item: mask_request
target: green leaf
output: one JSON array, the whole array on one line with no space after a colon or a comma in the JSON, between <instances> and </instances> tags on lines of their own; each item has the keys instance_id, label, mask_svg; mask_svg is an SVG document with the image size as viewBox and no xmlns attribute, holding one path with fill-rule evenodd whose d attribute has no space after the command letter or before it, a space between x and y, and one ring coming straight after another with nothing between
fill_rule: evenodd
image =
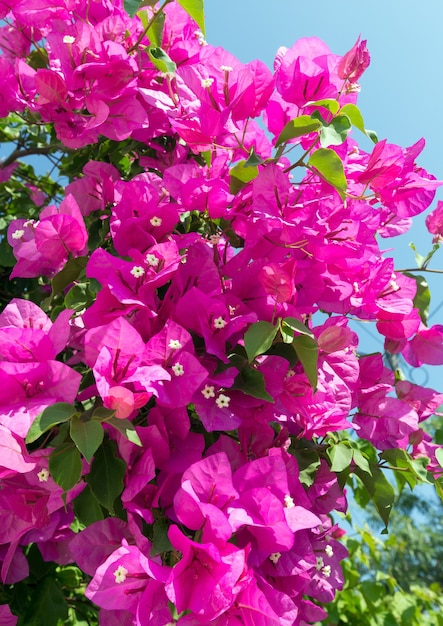
<instances>
[{"instance_id":1,"label":"green leaf","mask_svg":"<svg viewBox=\"0 0 443 626\"><path fill-rule=\"evenodd\" d=\"M127 439L131 442L138 446L142 447L143 445L137 433L133 424L129 420L116 418L117 417L110 417L112 418L106 419L106 423L109 424L117 430Z\"/></svg>"},{"instance_id":2,"label":"green leaf","mask_svg":"<svg viewBox=\"0 0 443 626\"><path fill-rule=\"evenodd\" d=\"M354 472L361 480L368 494L374 502L377 511L386 527L381 534L386 534L390 514L395 498L395 493L393 488L387 479L376 463L370 463L371 475L357 467Z\"/></svg>"},{"instance_id":3,"label":"green leaf","mask_svg":"<svg viewBox=\"0 0 443 626\"><path fill-rule=\"evenodd\" d=\"M443 448L436 448L435 453L436 458L441 468L442 467L443 469Z\"/></svg>"},{"instance_id":4,"label":"green leaf","mask_svg":"<svg viewBox=\"0 0 443 626\"><path fill-rule=\"evenodd\" d=\"M113 513L114 500L123 492L123 480L126 470L126 466L125 462L116 456L116 444L112 441L106 440L98 450L94 457L91 467L90 473L87 475L86 480L90 487L92 492L100 504Z\"/></svg>"},{"instance_id":5,"label":"green leaf","mask_svg":"<svg viewBox=\"0 0 443 626\"><path fill-rule=\"evenodd\" d=\"M168 537L168 532L170 525L166 519L162 518L155 521L153 525L153 536L152 547L150 552L150 556L152 557L162 553L171 551L173 549Z\"/></svg>"},{"instance_id":6,"label":"green leaf","mask_svg":"<svg viewBox=\"0 0 443 626\"><path fill-rule=\"evenodd\" d=\"M350 446L345 443L339 443L339 444L331 446L327 449L327 454L331 462L331 468L330 468L332 472L340 472L344 470L350 466L352 459L353 455L353 451Z\"/></svg>"},{"instance_id":7,"label":"green leaf","mask_svg":"<svg viewBox=\"0 0 443 626\"><path fill-rule=\"evenodd\" d=\"M77 414L76 408L67 403L58 403L46 408L36 417L29 430L25 440L27 444L34 442L43 434L48 430L54 426L67 421L73 416Z\"/></svg>"},{"instance_id":8,"label":"green leaf","mask_svg":"<svg viewBox=\"0 0 443 626\"><path fill-rule=\"evenodd\" d=\"M244 167L251 167L260 165L264 163L263 159L257 154L256 154L253 146L250 150L248 158L244 163Z\"/></svg>"},{"instance_id":9,"label":"green leaf","mask_svg":"<svg viewBox=\"0 0 443 626\"><path fill-rule=\"evenodd\" d=\"M256 356L263 354L270 348L277 333L278 327L274 326L270 323L265 321L260 321L251 325L246 332L244 336L244 345L250 363L254 360Z\"/></svg>"},{"instance_id":10,"label":"green leaf","mask_svg":"<svg viewBox=\"0 0 443 626\"><path fill-rule=\"evenodd\" d=\"M311 107L313 106L326 108L329 111L334 115L339 111L340 106L337 100L333 99L322 99L320 100L313 101L306 103L305 107Z\"/></svg>"},{"instance_id":11,"label":"green leaf","mask_svg":"<svg viewBox=\"0 0 443 626\"><path fill-rule=\"evenodd\" d=\"M320 143L323 148L325 148L331 145L341 145L345 140L352 126L350 119L345 115L338 115L328 124L324 124L320 132Z\"/></svg>"},{"instance_id":12,"label":"green leaf","mask_svg":"<svg viewBox=\"0 0 443 626\"><path fill-rule=\"evenodd\" d=\"M371 473L371 471L368 459L364 455L360 450L354 448L353 453L353 462L364 472Z\"/></svg>"},{"instance_id":13,"label":"green leaf","mask_svg":"<svg viewBox=\"0 0 443 626\"><path fill-rule=\"evenodd\" d=\"M353 125L359 130L366 135L366 131L363 117L358 106L352 103L348 103L343 106L340 111L341 114L345 114L350 120Z\"/></svg>"},{"instance_id":14,"label":"green leaf","mask_svg":"<svg viewBox=\"0 0 443 626\"><path fill-rule=\"evenodd\" d=\"M248 365L245 365L240 371L235 380L232 389L240 390L247 395L273 403L274 401L273 397L265 391L265 380L263 374L259 371Z\"/></svg>"},{"instance_id":15,"label":"green leaf","mask_svg":"<svg viewBox=\"0 0 443 626\"><path fill-rule=\"evenodd\" d=\"M277 147L281 144L293 139L306 135L319 130L322 125L319 120L307 115L302 115L287 123L281 132L276 142L275 146Z\"/></svg>"},{"instance_id":16,"label":"green leaf","mask_svg":"<svg viewBox=\"0 0 443 626\"><path fill-rule=\"evenodd\" d=\"M81 456L74 444L68 442L60 445L54 449L49 457L49 471L54 481L67 492L81 480L82 468Z\"/></svg>"},{"instance_id":17,"label":"green leaf","mask_svg":"<svg viewBox=\"0 0 443 626\"><path fill-rule=\"evenodd\" d=\"M52 297L62 292L65 288L78 279L85 269L88 261L88 257L77 257L75 258L70 258L61 271L56 274L52 280Z\"/></svg>"},{"instance_id":18,"label":"green leaf","mask_svg":"<svg viewBox=\"0 0 443 626\"><path fill-rule=\"evenodd\" d=\"M204 0L177 0L178 3L198 25L204 36L205 34L204 4Z\"/></svg>"},{"instance_id":19,"label":"green leaf","mask_svg":"<svg viewBox=\"0 0 443 626\"><path fill-rule=\"evenodd\" d=\"M142 10L137 12L137 16L139 17L146 32L146 34L152 46L161 47L163 35L165 19L165 15L163 11L159 12L149 28L147 29L150 17L147 11ZM157 0L153 0L149 2L145 0L141 3L140 8L149 5L151 6L155 4Z\"/></svg>"},{"instance_id":20,"label":"green leaf","mask_svg":"<svg viewBox=\"0 0 443 626\"><path fill-rule=\"evenodd\" d=\"M29 608L22 623L28 626L40 626L43 624L46 626L57 626L67 623L68 613L68 605L63 592L57 581L52 576L46 576L32 591L29 603Z\"/></svg>"},{"instance_id":21,"label":"green leaf","mask_svg":"<svg viewBox=\"0 0 443 626\"><path fill-rule=\"evenodd\" d=\"M153 46L148 49L149 56L154 66L160 71L164 73L168 73L175 74L176 70L176 65L174 61L168 56L166 52L159 47L155 47Z\"/></svg>"},{"instance_id":22,"label":"green leaf","mask_svg":"<svg viewBox=\"0 0 443 626\"><path fill-rule=\"evenodd\" d=\"M124 9L126 12L130 17L134 17L137 12L139 9L141 4L140 0L124 0Z\"/></svg>"},{"instance_id":23,"label":"green leaf","mask_svg":"<svg viewBox=\"0 0 443 626\"><path fill-rule=\"evenodd\" d=\"M319 349L316 341L314 338L307 335L299 335L294 338L292 344L297 354L297 356L312 387L315 390L317 386L318 376L317 366Z\"/></svg>"},{"instance_id":24,"label":"green leaf","mask_svg":"<svg viewBox=\"0 0 443 626\"><path fill-rule=\"evenodd\" d=\"M98 501L90 489L89 485L86 485L82 492L73 500L75 515L84 526L88 526L97 521L104 519L103 511Z\"/></svg>"},{"instance_id":25,"label":"green leaf","mask_svg":"<svg viewBox=\"0 0 443 626\"><path fill-rule=\"evenodd\" d=\"M98 421L88 420L90 421L84 421L81 416L72 416L70 424L70 435L75 444L88 463L90 463L94 454L103 441L104 434L103 427Z\"/></svg>"},{"instance_id":26,"label":"green leaf","mask_svg":"<svg viewBox=\"0 0 443 626\"><path fill-rule=\"evenodd\" d=\"M347 183L344 172L343 164L339 156L331 149L325 148L321 148L313 152L308 162L308 166L317 170L320 175L338 191L344 199L347 188Z\"/></svg>"},{"instance_id":27,"label":"green leaf","mask_svg":"<svg viewBox=\"0 0 443 626\"><path fill-rule=\"evenodd\" d=\"M404 274L409 277L416 281L416 293L413 302L414 307L419 311L420 317L422 322L426 325L428 320L429 310L431 298L430 290L428 284L426 280L423 276L419 275L414 275L410 273L406 272Z\"/></svg>"},{"instance_id":28,"label":"green leaf","mask_svg":"<svg viewBox=\"0 0 443 626\"><path fill-rule=\"evenodd\" d=\"M258 176L258 166L254 165L247 165L247 160L240 160L230 171L230 193L235 194L239 191Z\"/></svg>"},{"instance_id":29,"label":"green leaf","mask_svg":"<svg viewBox=\"0 0 443 626\"><path fill-rule=\"evenodd\" d=\"M292 317L287 317L282 319L281 325L291 329L294 333L307 335L313 338L313 334L310 330L304 323L297 319Z\"/></svg>"},{"instance_id":30,"label":"green leaf","mask_svg":"<svg viewBox=\"0 0 443 626\"><path fill-rule=\"evenodd\" d=\"M66 308L71 309L77 312L81 311L85 309L87 304L91 301L91 297L88 291L88 286L84 283L76 284L69 290L64 299L64 304Z\"/></svg>"}]
</instances>

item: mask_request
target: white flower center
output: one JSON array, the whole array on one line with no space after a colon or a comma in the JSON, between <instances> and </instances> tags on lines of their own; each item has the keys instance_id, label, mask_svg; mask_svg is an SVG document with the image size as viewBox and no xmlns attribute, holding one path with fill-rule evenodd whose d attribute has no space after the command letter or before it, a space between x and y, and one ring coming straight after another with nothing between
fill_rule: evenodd
<instances>
[{"instance_id":1,"label":"white flower center","mask_svg":"<svg viewBox=\"0 0 443 626\"><path fill-rule=\"evenodd\" d=\"M292 508L295 506L293 498L288 494L284 496L284 503L286 508Z\"/></svg>"},{"instance_id":2,"label":"white flower center","mask_svg":"<svg viewBox=\"0 0 443 626\"><path fill-rule=\"evenodd\" d=\"M130 274L137 278L142 277L145 273L145 271L143 267L139 266L135 266L131 269Z\"/></svg>"},{"instance_id":3,"label":"white flower center","mask_svg":"<svg viewBox=\"0 0 443 626\"><path fill-rule=\"evenodd\" d=\"M147 254L145 258L145 259L149 266L156 267L159 265L159 259L153 254Z\"/></svg>"},{"instance_id":4,"label":"white flower center","mask_svg":"<svg viewBox=\"0 0 443 626\"><path fill-rule=\"evenodd\" d=\"M279 552L275 552L277 553L273 553L269 556L269 560L270 560L275 564L277 564L281 556L281 553Z\"/></svg>"},{"instance_id":5,"label":"white flower center","mask_svg":"<svg viewBox=\"0 0 443 626\"><path fill-rule=\"evenodd\" d=\"M160 226L162 223L162 219L156 216L153 216L150 220L151 225L154 227Z\"/></svg>"},{"instance_id":6,"label":"white flower center","mask_svg":"<svg viewBox=\"0 0 443 626\"><path fill-rule=\"evenodd\" d=\"M65 35L63 38L63 43L67 44L71 44L74 43L75 39L75 37L69 35Z\"/></svg>"},{"instance_id":7,"label":"white flower center","mask_svg":"<svg viewBox=\"0 0 443 626\"><path fill-rule=\"evenodd\" d=\"M204 399L209 399L215 397L215 393L214 386L206 384L204 388L201 391L202 395L206 398Z\"/></svg>"},{"instance_id":8,"label":"white flower center","mask_svg":"<svg viewBox=\"0 0 443 626\"><path fill-rule=\"evenodd\" d=\"M206 89L210 88L212 85L214 81L214 79L212 78L206 78L201 80L201 86Z\"/></svg>"},{"instance_id":9,"label":"white flower center","mask_svg":"<svg viewBox=\"0 0 443 626\"><path fill-rule=\"evenodd\" d=\"M223 394L220 394L215 401L218 408L225 408L229 407L230 399L230 397Z\"/></svg>"},{"instance_id":10,"label":"white flower center","mask_svg":"<svg viewBox=\"0 0 443 626\"><path fill-rule=\"evenodd\" d=\"M222 329L226 326L227 322L220 316L213 320L213 324L216 329Z\"/></svg>"},{"instance_id":11,"label":"white flower center","mask_svg":"<svg viewBox=\"0 0 443 626\"><path fill-rule=\"evenodd\" d=\"M38 480L41 482L47 482L49 478L49 472L47 469L43 468L37 474Z\"/></svg>"},{"instance_id":12,"label":"white flower center","mask_svg":"<svg viewBox=\"0 0 443 626\"><path fill-rule=\"evenodd\" d=\"M12 239L21 239L23 236L25 232L23 229L16 229L12 234Z\"/></svg>"},{"instance_id":13,"label":"white flower center","mask_svg":"<svg viewBox=\"0 0 443 626\"><path fill-rule=\"evenodd\" d=\"M114 572L115 582L119 584L124 582L126 579L128 572L128 571L124 566L120 565L119 565L117 569Z\"/></svg>"},{"instance_id":14,"label":"white flower center","mask_svg":"<svg viewBox=\"0 0 443 626\"><path fill-rule=\"evenodd\" d=\"M331 575L331 566L329 565L325 565L321 570L323 574L326 578L329 578Z\"/></svg>"},{"instance_id":15,"label":"white flower center","mask_svg":"<svg viewBox=\"0 0 443 626\"><path fill-rule=\"evenodd\" d=\"M180 376L184 375L184 369L182 365L182 364L177 362L177 363L172 366L172 368L171 368L175 376Z\"/></svg>"},{"instance_id":16,"label":"white flower center","mask_svg":"<svg viewBox=\"0 0 443 626\"><path fill-rule=\"evenodd\" d=\"M177 350L182 348L182 345L179 340L175 339L170 339L169 344L168 342L168 347L172 349Z\"/></svg>"},{"instance_id":17,"label":"white flower center","mask_svg":"<svg viewBox=\"0 0 443 626\"><path fill-rule=\"evenodd\" d=\"M328 557L332 557L334 554L334 552L332 546L328 544L325 548L325 553L326 553Z\"/></svg>"}]
</instances>

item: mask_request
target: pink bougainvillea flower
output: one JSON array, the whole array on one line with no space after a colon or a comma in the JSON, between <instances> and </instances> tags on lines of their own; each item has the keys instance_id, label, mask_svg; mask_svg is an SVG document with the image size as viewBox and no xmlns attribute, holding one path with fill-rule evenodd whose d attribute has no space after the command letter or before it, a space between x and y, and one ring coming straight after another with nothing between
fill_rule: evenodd
<instances>
[{"instance_id":1,"label":"pink bougainvillea flower","mask_svg":"<svg viewBox=\"0 0 443 626\"><path fill-rule=\"evenodd\" d=\"M370 64L370 57L369 52L366 46L366 40L360 41L360 35L353 47L343 56L338 65L337 72L339 77L352 83L356 83Z\"/></svg>"},{"instance_id":2,"label":"pink bougainvillea flower","mask_svg":"<svg viewBox=\"0 0 443 626\"><path fill-rule=\"evenodd\" d=\"M168 533L169 538L175 549L181 552L182 558L173 568L169 579L165 587L168 597L174 604L178 612L189 611L212 621L232 606L244 585L241 581L246 563L246 555L244 550L240 549L229 543L221 543L217 546L213 543L198 543L191 540L181 533L177 526L171 526Z\"/></svg>"}]
</instances>

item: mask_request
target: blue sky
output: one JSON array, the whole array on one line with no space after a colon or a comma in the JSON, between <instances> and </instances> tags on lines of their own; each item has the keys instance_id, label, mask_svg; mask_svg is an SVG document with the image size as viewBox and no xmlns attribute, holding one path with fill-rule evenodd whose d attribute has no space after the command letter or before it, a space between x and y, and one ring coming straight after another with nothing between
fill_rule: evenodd
<instances>
[{"instance_id":1,"label":"blue sky","mask_svg":"<svg viewBox=\"0 0 443 626\"><path fill-rule=\"evenodd\" d=\"M210 44L222 46L244 62L259 58L272 68L275 51L282 45L289 47L300 37L316 36L322 39L335 54L343 54L353 45L359 35L366 40L371 56L371 65L361 79L359 102L367 127L375 130L380 138L404 147L411 145L423 136L426 140L426 147L418 162L439 179L443 179L443 164L442 151L443 129L439 120L443 101L443 3L439 0L375 0L362 4L348 0L334 3L317 0L316 4L297 0L206 0L205 5L207 39ZM400 238L388 240L386 247L395 247L393 254L398 268L415 267L414 256L408 245L412 241L423 255L432 248L431 237L425 228L424 215L418 217L412 229ZM430 324L443 323L443 275L426 274L432 293ZM414 382L443 390L442 366L413 371ZM382 341L375 347L376 336L366 325L361 332L361 345L364 350L382 350ZM435 255L430 268L443 268L443 248ZM443 200L443 188L438 191L432 209L438 199Z\"/></svg>"}]
</instances>

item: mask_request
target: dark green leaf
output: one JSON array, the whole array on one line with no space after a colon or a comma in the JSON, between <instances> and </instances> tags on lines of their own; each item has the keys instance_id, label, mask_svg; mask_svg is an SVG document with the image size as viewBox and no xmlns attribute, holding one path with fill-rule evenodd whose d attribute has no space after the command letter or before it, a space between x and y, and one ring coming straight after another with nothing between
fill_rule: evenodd
<instances>
[{"instance_id":1,"label":"dark green leaf","mask_svg":"<svg viewBox=\"0 0 443 626\"><path fill-rule=\"evenodd\" d=\"M331 145L341 145L345 140L352 126L349 118L345 115L338 115L328 124L324 124L320 132L320 143L323 148L325 148Z\"/></svg>"},{"instance_id":2,"label":"dark green leaf","mask_svg":"<svg viewBox=\"0 0 443 626\"><path fill-rule=\"evenodd\" d=\"M386 534L390 514L395 497L394 489L378 466L374 463L370 463L371 475L357 467L354 472L360 479L374 503L378 513L385 525L385 529L381 533Z\"/></svg>"},{"instance_id":3,"label":"dark green leaf","mask_svg":"<svg viewBox=\"0 0 443 626\"><path fill-rule=\"evenodd\" d=\"M133 424L129 420L125 419L121 419L114 417L105 420L109 424L121 433L127 439L136 445L142 447L142 443L137 433Z\"/></svg>"},{"instance_id":4,"label":"dark green leaf","mask_svg":"<svg viewBox=\"0 0 443 626\"><path fill-rule=\"evenodd\" d=\"M265 382L263 374L259 371L248 365L244 365L236 378L232 388L243 392L244 394L273 403L274 401L273 397L265 391Z\"/></svg>"},{"instance_id":5,"label":"dark green leaf","mask_svg":"<svg viewBox=\"0 0 443 626\"><path fill-rule=\"evenodd\" d=\"M241 159L230 171L230 193L235 194L248 184L248 183L256 178L258 174L258 166L247 165L247 161Z\"/></svg>"},{"instance_id":6,"label":"dark green leaf","mask_svg":"<svg viewBox=\"0 0 443 626\"><path fill-rule=\"evenodd\" d=\"M322 125L318 119L314 119L310 116L306 115L302 115L287 123L281 132L276 142L276 147L292 139L306 135L319 130Z\"/></svg>"},{"instance_id":7,"label":"dark green leaf","mask_svg":"<svg viewBox=\"0 0 443 626\"><path fill-rule=\"evenodd\" d=\"M116 444L112 441L107 440L100 447L94 457L91 467L90 473L87 475L86 480L99 503L112 513L113 513L114 500L120 495L123 490L123 480L126 470L126 466L125 462L116 456Z\"/></svg>"},{"instance_id":8,"label":"dark green leaf","mask_svg":"<svg viewBox=\"0 0 443 626\"><path fill-rule=\"evenodd\" d=\"M297 354L297 356L312 387L315 390L317 386L318 378L317 366L319 349L315 339L307 335L299 335L294 337L292 344Z\"/></svg>"},{"instance_id":9,"label":"dark green leaf","mask_svg":"<svg viewBox=\"0 0 443 626\"><path fill-rule=\"evenodd\" d=\"M176 66L175 62L170 59L166 52L159 47L150 47L148 50L150 58L154 66L160 71L164 73L168 73L175 74L176 70Z\"/></svg>"},{"instance_id":10,"label":"dark green leaf","mask_svg":"<svg viewBox=\"0 0 443 626\"><path fill-rule=\"evenodd\" d=\"M244 335L244 344L249 361L252 362L256 356L260 355L267 351L271 346L279 328L266 321L260 321L251 325Z\"/></svg>"},{"instance_id":11,"label":"dark green leaf","mask_svg":"<svg viewBox=\"0 0 443 626\"><path fill-rule=\"evenodd\" d=\"M94 454L103 441L104 434L103 427L100 422L91 420L89 421L83 421L82 416L72 416L70 424L70 435L75 444L88 463L90 463Z\"/></svg>"},{"instance_id":12,"label":"dark green leaf","mask_svg":"<svg viewBox=\"0 0 443 626\"><path fill-rule=\"evenodd\" d=\"M177 0L178 3L198 25L204 36L205 34L204 4L204 0Z\"/></svg>"},{"instance_id":13,"label":"dark green leaf","mask_svg":"<svg viewBox=\"0 0 443 626\"><path fill-rule=\"evenodd\" d=\"M150 556L155 556L164 552L168 552L172 550L172 546L169 540L168 536L168 532L170 525L166 519L162 518L155 521L153 527L153 538L151 551Z\"/></svg>"},{"instance_id":14,"label":"dark green leaf","mask_svg":"<svg viewBox=\"0 0 443 626\"><path fill-rule=\"evenodd\" d=\"M331 462L331 472L340 472L344 470L350 466L352 460L353 454L352 448L345 443L339 443L328 448L327 453L329 458Z\"/></svg>"},{"instance_id":15,"label":"dark green leaf","mask_svg":"<svg viewBox=\"0 0 443 626\"><path fill-rule=\"evenodd\" d=\"M308 162L309 167L317 170L319 174L339 192L342 197L345 197L345 193L347 189L347 183L344 172L343 164L339 156L331 149L325 148L321 148L312 153Z\"/></svg>"},{"instance_id":16,"label":"dark green leaf","mask_svg":"<svg viewBox=\"0 0 443 626\"><path fill-rule=\"evenodd\" d=\"M91 297L88 291L88 286L84 283L80 284L76 284L69 290L64 299L64 304L66 308L71 309L77 312L85 309L87 304L87 303L91 301Z\"/></svg>"},{"instance_id":17,"label":"dark green leaf","mask_svg":"<svg viewBox=\"0 0 443 626\"><path fill-rule=\"evenodd\" d=\"M67 623L68 613L68 605L60 586L54 578L47 576L38 584L32 592L28 611L24 619L23 623L29 626L57 626Z\"/></svg>"},{"instance_id":18,"label":"dark green leaf","mask_svg":"<svg viewBox=\"0 0 443 626\"><path fill-rule=\"evenodd\" d=\"M126 12L130 17L134 17L137 12L139 9L141 4L140 0L124 0L123 5L124 5L124 9Z\"/></svg>"},{"instance_id":19,"label":"dark green leaf","mask_svg":"<svg viewBox=\"0 0 443 626\"><path fill-rule=\"evenodd\" d=\"M254 147L252 147L249 153L248 159L244 162L244 167L251 167L260 165L264 163L263 159L257 154L255 152Z\"/></svg>"},{"instance_id":20,"label":"dark green leaf","mask_svg":"<svg viewBox=\"0 0 443 626\"><path fill-rule=\"evenodd\" d=\"M26 437L26 443L31 443L35 441L48 430L54 426L67 421L77 413L76 408L67 403L57 403L43 410L34 420Z\"/></svg>"},{"instance_id":21,"label":"dark green leaf","mask_svg":"<svg viewBox=\"0 0 443 626\"><path fill-rule=\"evenodd\" d=\"M287 317L282 319L282 326L284 325L293 331L293 333L300 334L304 334L313 337L313 333L310 330L304 323L297 319L292 317Z\"/></svg>"},{"instance_id":22,"label":"dark green leaf","mask_svg":"<svg viewBox=\"0 0 443 626\"><path fill-rule=\"evenodd\" d=\"M85 269L88 261L88 257L77 257L75 258L70 258L61 271L56 274L52 280L52 297L60 293L73 282L78 279Z\"/></svg>"},{"instance_id":23,"label":"dark green leaf","mask_svg":"<svg viewBox=\"0 0 443 626\"><path fill-rule=\"evenodd\" d=\"M88 526L97 521L104 519L103 511L98 501L90 489L89 485L86 485L82 492L74 499L74 507L75 515L84 526Z\"/></svg>"},{"instance_id":24,"label":"dark green leaf","mask_svg":"<svg viewBox=\"0 0 443 626\"><path fill-rule=\"evenodd\" d=\"M54 481L67 492L79 482L81 478L82 468L81 456L74 444L68 442L60 445L53 450L49 458L49 471Z\"/></svg>"},{"instance_id":25,"label":"dark green leaf","mask_svg":"<svg viewBox=\"0 0 443 626\"><path fill-rule=\"evenodd\" d=\"M292 368L298 361L297 355L292 344L293 337L291 333L290 341L291 339L291 343L280 343L273 344L269 350L267 350L266 354L270 354L280 356L286 359L289 363L289 367Z\"/></svg>"}]
</instances>

